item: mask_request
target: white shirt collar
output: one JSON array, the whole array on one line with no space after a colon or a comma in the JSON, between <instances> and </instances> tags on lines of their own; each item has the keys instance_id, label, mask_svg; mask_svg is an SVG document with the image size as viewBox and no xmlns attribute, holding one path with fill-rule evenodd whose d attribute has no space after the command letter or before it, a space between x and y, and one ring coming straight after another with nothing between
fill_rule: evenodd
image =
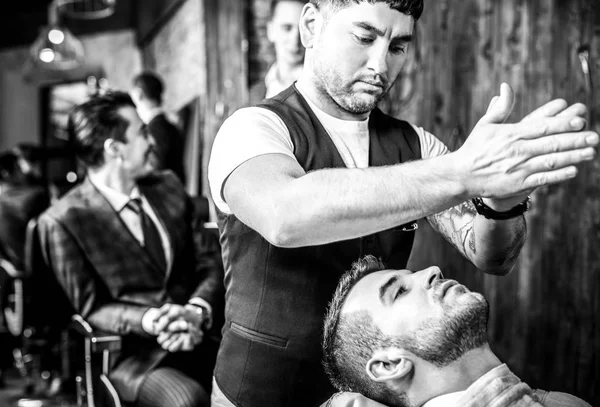
<instances>
[{"instance_id":1,"label":"white shirt collar","mask_svg":"<svg viewBox=\"0 0 600 407\"><path fill-rule=\"evenodd\" d=\"M458 406L458 403L465 391L460 391L446 394L438 396L432 399L425 403L422 407L447 407Z\"/></svg>"},{"instance_id":2,"label":"white shirt collar","mask_svg":"<svg viewBox=\"0 0 600 407\"><path fill-rule=\"evenodd\" d=\"M116 212L120 212L127 204L131 199L141 197L141 194L137 186L134 187L129 196L121 192L109 187L101 182L99 180L93 173L87 173L90 181L99 191L106 199Z\"/></svg>"}]
</instances>

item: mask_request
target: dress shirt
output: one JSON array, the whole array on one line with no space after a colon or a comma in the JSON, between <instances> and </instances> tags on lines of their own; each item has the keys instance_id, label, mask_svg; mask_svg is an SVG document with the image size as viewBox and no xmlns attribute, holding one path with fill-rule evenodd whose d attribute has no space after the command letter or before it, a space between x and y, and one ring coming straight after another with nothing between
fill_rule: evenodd
<instances>
[{"instance_id":1,"label":"dress shirt","mask_svg":"<svg viewBox=\"0 0 600 407\"><path fill-rule=\"evenodd\" d=\"M95 179L94 175L90 174L89 176L92 183L104 197L117 213L131 233L142 246L144 245L144 238L139 215L133 210L126 205L130 199L141 197L142 208L156 226L159 233L162 245L164 250L166 263L167 266L165 271L167 275L170 271L173 263L173 256L172 249L167 232L154 211L152 207L136 186L129 195L124 194L109 187Z\"/></svg>"}]
</instances>

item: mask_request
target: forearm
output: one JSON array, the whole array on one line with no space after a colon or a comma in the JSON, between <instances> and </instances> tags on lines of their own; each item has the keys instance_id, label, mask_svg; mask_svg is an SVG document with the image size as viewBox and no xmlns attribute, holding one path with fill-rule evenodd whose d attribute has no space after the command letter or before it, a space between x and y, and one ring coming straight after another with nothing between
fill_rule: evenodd
<instances>
[{"instance_id":1,"label":"forearm","mask_svg":"<svg viewBox=\"0 0 600 407\"><path fill-rule=\"evenodd\" d=\"M144 335L148 334L142 326L142 319L144 314L151 307L113 302L104 304L87 315L82 315L93 327L99 330L111 333L115 333L121 335L133 334Z\"/></svg>"},{"instance_id":2,"label":"forearm","mask_svg":"<svg viewBox=\"0 0 600 407\"><path fill-rule=\"evenodd\" d=\"M326 169L304 174L286 174L289 179L279 181L281 187L255 191L248 200L248 191L238 190L234 192L233 200L226 194L227 199L238 218L259 232L273 244L284 247L292 247L321 244L358 237L390 228L435 213L464 201L464 182L455 163L450 155L385 167L373 167L365 169ZM268 175L258 172L251 175L257 179ZM236 170L242 172L244 168Z\"/></svg>"},{"instance_id":3,"label":"forearm","mask_svg":"<svg viewBox=\"0 0 600 407\"><path fill-rule=\"evenodd\" d=\"M442 235L460 252L478 268L485 272L492 274L504 275L510 271L516 260L524 243L526 235L526 224L523 216L505 220L490 220L478 214L472 202L468 200L456 206L430 216L428 220L433 228Z\"/></svg>"},{"instance_id":4,"label":"forearm","mask_svg":"<svg viewBox=\"0 0 600 407\"><path fill-rule=\"evenodd\" d=\"M471 252L469 258L474 265L483 271L492 274L504 275L509 273L515 264L518 257L525 242L527 231L525 219L523 215L507 220L491 220L479 215L475 219L473 230L474 238L474 251Z\"/></svg>"}]
</instances>

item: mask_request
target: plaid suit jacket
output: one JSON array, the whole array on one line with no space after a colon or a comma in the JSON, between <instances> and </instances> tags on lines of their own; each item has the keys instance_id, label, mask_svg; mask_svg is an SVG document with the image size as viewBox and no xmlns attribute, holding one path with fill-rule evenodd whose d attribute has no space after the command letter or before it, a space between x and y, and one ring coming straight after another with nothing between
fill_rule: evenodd
<instances>
[{"instance_id":1,"label":"plaid suit jacket","mask_svg":"<svg viewBox=\"0 0 600 407\"><path fill-rule=\"evenodd\" d=\"M124 401L134 401L144 377L166 354L157 343L155 338L146 334L141 325L142 316L151 307L159 307L166 303L184 304L192 297L202 297L217 309L224 294L222 266L199 251L192 234L193 206L181 183L171 171L163 171L138 181L138 187L153 208L168 234L173 252L173 264L168 274L161 270L135 238L109 203L90 181L86 179L40 216L38 229L45 259L77 312L98 330L124 335L123 350L110 376Z\"/></svg>"}]
</instances>

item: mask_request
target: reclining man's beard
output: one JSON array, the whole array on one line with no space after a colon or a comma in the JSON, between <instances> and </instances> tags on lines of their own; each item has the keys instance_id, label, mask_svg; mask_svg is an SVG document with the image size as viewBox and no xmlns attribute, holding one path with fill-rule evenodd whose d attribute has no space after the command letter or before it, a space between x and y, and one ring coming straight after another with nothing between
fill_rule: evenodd
<instances>
[{"instance_id":1,"label":"reclining man's beard","mask_svg":"<svg viewBox=\"0 0 600 407\"><path fill-rule=\"evenodd\" d=\"M405 349L409 350L417 356L439 367L445 366L456 360L469 351L483 346L487 341L487 324L489 313L489 305L485 299L471 304L467 307L456 308L452 309L446 308L442 317L427 321L416 331L404 336L402 340Z\"/></svg>"}]
</instances>

